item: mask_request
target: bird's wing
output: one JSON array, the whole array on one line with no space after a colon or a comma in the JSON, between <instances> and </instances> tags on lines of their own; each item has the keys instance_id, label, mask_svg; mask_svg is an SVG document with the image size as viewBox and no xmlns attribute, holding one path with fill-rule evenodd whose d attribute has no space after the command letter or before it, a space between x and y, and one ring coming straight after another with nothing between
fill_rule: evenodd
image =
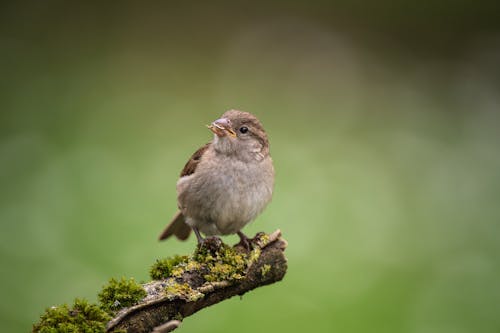
<instances>
[{"instance_id":1,"label":"bird's wing","mask_svg":"<svg viewBox=\"0 0 500 333\"><path fill-rule=\"evenodd\" d=\"M181 172L180 177L182 177L190 175L194 173L203 155L210 146L212 142L209 142L197 150L191 157L185 165L182 171Z\"/></svg>"},{"instance_id":2,"label":"bird's wing","mask_svg":"<svg viewBox=\"0 0 500 333\"><path fill-rule=\"evenodd\" d=\"M178 239L183 240L187 239L189 236L192 228L185 223L185 218L179 210L171 221L159 236L159 240L163 240L166 239L172 235L175 235ZM205 151L210 147L211 143L207 143L196 151L191 157L185 165L181 172L180 177L188 176L194 173Z\"/></svg>"}]
</instances>

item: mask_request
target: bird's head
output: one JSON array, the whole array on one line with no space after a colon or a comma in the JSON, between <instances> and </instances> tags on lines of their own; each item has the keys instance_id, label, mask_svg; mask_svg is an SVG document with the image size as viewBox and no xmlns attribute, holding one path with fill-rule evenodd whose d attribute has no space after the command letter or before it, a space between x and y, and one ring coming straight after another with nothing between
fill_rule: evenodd
<instances>
[{"instance_id":1,"label":"bird's head","mask_svg":"<svg viewBox=\"0 0 500 333\"><path fill-rule=\"evenodd\" d=\"M269 154L269 143L266 132L258 119L250 113L236 110L229 110L223 114L220 118L211 123L208 127L214 134L214 138L213 142L214 148L217 152L228 155L233 155L242 160L247 161L255 160L260 161Z\"/></svg>"}]
</instances>

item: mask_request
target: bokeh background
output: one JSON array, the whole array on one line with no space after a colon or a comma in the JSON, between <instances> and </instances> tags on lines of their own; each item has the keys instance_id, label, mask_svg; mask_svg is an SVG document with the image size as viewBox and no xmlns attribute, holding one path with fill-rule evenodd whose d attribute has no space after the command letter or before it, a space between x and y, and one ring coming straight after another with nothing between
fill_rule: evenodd
<instances>
[{"instance_id":1,"label":"bokeh background","mask_svg":"<svg viewBox=\"0 0 500 333\"><path fill-rule=\"evenodd\" d=\"M277 175L275 198L264 214L245 230L248 234L280 228L288 242L289 271L283 282L219 304L185 320L179 332L454 332L500 332L500 26L498 2L439 1L435 2L350 1L290 2L277 3L259 2L78 2L50 1L1 3L0 8L0 294L1 331L27 332L47 306L72 302L76 296L95 301L97 292L110 277L125 276L147 281L149 267L157 258L192 252L196 241L157 243L158 234L176 210L175 185L179 172L192 152L212 137L204 126L230 107L253 112L262 120L270 136Z\"/></svg>"}]
</instances>

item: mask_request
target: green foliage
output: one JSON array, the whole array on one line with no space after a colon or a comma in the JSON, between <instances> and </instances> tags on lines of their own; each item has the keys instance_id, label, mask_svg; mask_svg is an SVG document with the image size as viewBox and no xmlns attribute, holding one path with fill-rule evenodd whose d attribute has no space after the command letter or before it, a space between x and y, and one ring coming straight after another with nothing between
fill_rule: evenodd
<instances>
[{"instance_id":1,"label":"green foliage","mask_svg":"<svg viewBox=\"0 0 500 333\"><path fill-rule=\"evenodd\" d=\"M105 328L106 322L110 320L110 316L97 305L88 303L85 299L75 299L74 303L71 308L66 304L49 308L47 308L45 313L41 316L40 321L33 326L33 333L46 333L67 332L84 333L105 332Z\"/></svg>"},{"instance_id":2,"label":"green foliage","mask_svg":"<svg viewBox=\"0 0 500 333\"><path fill-rule=\"evenodd\" d=\"M152 280L157 280L169 277L171 275L173 268L181 263L185 263L189 260L187 256L182 256L177 255L164 259L157 259L150 269L150 276Z\"/></svg>"},{"instance_id":3,"label":"green foliage","mask_svg":"<svg viewBox=\"0 0 500 333\"><path fill-rule=\"evenodd\" d=\"M132 278L128 279L122 277L120 280L112 278L103 288L101 292L98 295L99 300L103 309L111 313L125 307L128 307L136 304L147 295L147 294L143 287Z\"/></svg>"}]
</instances>

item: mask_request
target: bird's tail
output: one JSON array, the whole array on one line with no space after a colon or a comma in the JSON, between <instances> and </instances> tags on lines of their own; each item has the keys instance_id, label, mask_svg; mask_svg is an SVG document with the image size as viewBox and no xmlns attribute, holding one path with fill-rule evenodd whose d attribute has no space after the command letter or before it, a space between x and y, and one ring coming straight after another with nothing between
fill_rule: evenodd
<instances>
[{"instance_id":1,"label":"bird's tail","mask_svg":"<svg viewBox=\"0 0 500 333\"><path fill-rule=\"evenodd\" d=\"M166 239L174 234L179 240L186 240L189 236L191 232L191 227L185 223L185 218L179 210L171 221L166 227L160 235L159 238L160 241Z\"/></svg>"}]
</instances>

